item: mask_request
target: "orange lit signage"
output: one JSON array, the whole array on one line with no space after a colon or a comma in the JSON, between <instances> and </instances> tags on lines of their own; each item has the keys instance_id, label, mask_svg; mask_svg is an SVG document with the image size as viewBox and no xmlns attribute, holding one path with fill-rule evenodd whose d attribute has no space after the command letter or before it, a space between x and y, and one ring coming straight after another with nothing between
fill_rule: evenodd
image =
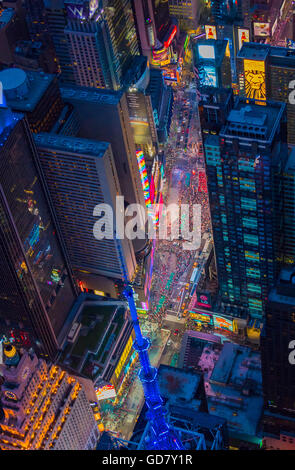
<instances>
[{"instance_id":1,"label":"orange lit signage","mask_svg":"<svg viewBox=\"0 0 295 470\"><path fill-rule=\"evenodd\" d=\"M247 60L245 58L244 63L245 89L247 99L248 98L262 100L266 100L265 70L265 65L263 61Z\"/></svg>"}]
</instances>

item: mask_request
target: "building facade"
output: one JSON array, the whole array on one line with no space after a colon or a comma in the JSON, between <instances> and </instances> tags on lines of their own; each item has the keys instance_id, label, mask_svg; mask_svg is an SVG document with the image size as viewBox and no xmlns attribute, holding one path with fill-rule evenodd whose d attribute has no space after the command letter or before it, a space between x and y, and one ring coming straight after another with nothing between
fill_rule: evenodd
<instances>
[{"instance_id":1,"label":"building facade","mask_svg":"<svg viewBox=\"0 0 295 470\"><path fill-rule=\"evenodd\" d=\"M1 387L1 404L5 415L0 422L0 450L91 450L95 448L98 440L99 434L98 428L84 390L80 383L56 365L49 366L44 360L38 359L36 355L17 351L13 344L9 343L3 345L3 354L5 363L2 367L3 383Z\"/></svg>"},{"instance_id":2,"label":"building facade","mask_svg":"<svg viewBox=\"0 0 295 470\"><path fill-rule=\"evenodd\" d=\"M276 286L271 290L266 307L266 317L261 344L262 371L264 399L264 448L268 449L295 450L295 378L294 372L295 362L294 348L295 344L295 305L294 282L295 276L294 267L282 268Z\"/></svg>"},{"instance_id":3,"label":"building facade","mask_svg":"<svg viewBox=\"0 0 295 470\"><path fill-rule=\"evenodd\" d=\"M145 204L136 155L136 150L129 115L126 94L122 91L116 91L64 86L61 90L64 101L72 104L78 116L80 126L78 137L94 140L109 142L111 145L122 194L127 204L138 203L144 207Z\"/></svg>"},{"instance_id":4,"label":"building facade","mask_svg":"<svg viewBox=\"0 0 295 470\"><path fill-rule=\"evenodd\" d=\"M63 0L44 0L48 28L48 32L51 38L55 51L55 57L58 65L59 77L62 82L74 84L75 80L73 70L73 66L70 55L69 45L64 33L67 22L66 9Z\"/></svg>"},{"instance_id":5,"label":"building facade","mask_svg":"<svg viewBox=\"0 0 295 470\"><path fill-rule=\"evenodd\" d=\"M136 265L135 257L131 241L126 238L122 239L116 239L115 234L117 230L116 219L114 215L116 211L116 196L121 196L121 191L110 144L104 142L92 141L85 139L47 134L38 134L35 139L41 165L44 173L63 238L66 245L70 261L74 271L85 270L89 273L122 279L131 279L133 275ZM102 239L95 239L95 226L102 214L94 211L98 204L108 204L113 210L111 220L107 219L106 237Z\"/></svg>"},{"instance_id":6,"label":"building facade","mask_svg":"<svg viewBox=\"0 0 295 470\"><path fill-rule=\"evenodd\" d=\"M169 14L177 18L180 29L184 31L196 30L197 26L198 13L200 8L199 0L168 0L169 8Z\"/></svg>"},{"instance_id":7,"label":"building facade","mask_svg":"<svg viewBox=\"0 0 295 470\"><path fill-rule=\"evenodd\" d=\"M37 151L33 142L27 121L22 116L2 107L0 113L1 168L0 173L0 209L1 213L0 240L2 254L0 272L1 281L0 312L2 333L9 337L13 335L22 337L27 346L32 346L44 354L54 356L61 340L60 334L76 296L72 278L60 241L59 235L48 200L48 193L37 160Z\"/></svg>"},{"instance_id":8,"label":"building facade","mask_svg":"<svg viewBox=\"0 0 295 470\"><path fill-rule=\"evenodd\" d=\"M275 281L278 269L276 262L278 252L276 235L282 214L276 211L277 197L275 193L279 191L279 175L287 158L285 111L285 105L277 103L266 103L264 107L238 99L228 116L224 126L217 135L208 135L204 141L210 207L220 293L223 305L234 316L245 318L263 318L268 292Z\"/></svg>"},{"instance_id":9,"label":"building facade","mask_svg":"<svg viewBox=\"0 0 295 470\"><path fill-rule=\"evenodd\" d=\"M101 6L94 10L90 10L90 2L82 0L76 4L73 1L65 2L67 14L67 24L64 33L67 40L70 53L70 58L73 68L75 83L78 85L97 88L105 88L118 89L120 85L119 63L114 50L108 23L103 10Z\"/></svg>"},{"instance_id":10,"label":"building facade","mask_svg":"<svg viewBox=\"0 0 295 470\"><path fill-rule=\"evenodd\" d=\"M295 114L294 105L289 98L293 88L291 84L294 79L295 71L295 55L294 50L282 47L273 47L266 44L248 43L244 43L243 46L237 56L238 82L241 96L260 100L264 101L268 99L286 103L287 113L287 122L288 144L295 144Z\"/></svg>"}]
</instances>

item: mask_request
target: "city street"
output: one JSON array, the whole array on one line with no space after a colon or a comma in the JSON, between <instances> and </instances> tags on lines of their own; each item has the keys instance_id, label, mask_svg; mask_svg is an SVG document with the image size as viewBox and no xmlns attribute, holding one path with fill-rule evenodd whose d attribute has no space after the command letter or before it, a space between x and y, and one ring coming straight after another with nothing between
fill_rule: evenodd
<instances>
[{"instance_id":1,"label":"city street","mask_svg":"<svg viewBox=\"0 0 295 470\"><path fill-rule=\"evenodd\" d=\"M176 91L174 110L169 139L166 152L166 187L164 193L164 201L167 206L171 204L201 204L202 216L202 236L206 237L210 229L210 219L206 187L201 188L200 183L202 176L204 180L204 161L201 146L196 96L189 87L184 90L181 88ZM161 324L166 315L175 316L176 320L182 318L189 302L189 283L192 272L197 263L201 250L183 250L183 240L178 240L158 240L154 268L150 316Z\"/></svg>"}]
</instances>

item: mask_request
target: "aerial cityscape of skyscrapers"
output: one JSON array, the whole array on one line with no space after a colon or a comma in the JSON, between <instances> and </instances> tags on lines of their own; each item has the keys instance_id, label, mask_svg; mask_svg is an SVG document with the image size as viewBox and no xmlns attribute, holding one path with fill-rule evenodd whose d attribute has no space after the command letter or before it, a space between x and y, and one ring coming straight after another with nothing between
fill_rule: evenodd
<instances>
[{"instance_id":1,"label":"aerial cityscape of skyscrapers","mask_svg":"<svg viewBox=\"0 0 295 470\"><path fill-rule=\"evenodd\" d=\"M295 450L295 0L0 0L0 450L94 450L99 454L139 451L177 451L180 456L196 451Z\"/></svg>"}]
</instances>

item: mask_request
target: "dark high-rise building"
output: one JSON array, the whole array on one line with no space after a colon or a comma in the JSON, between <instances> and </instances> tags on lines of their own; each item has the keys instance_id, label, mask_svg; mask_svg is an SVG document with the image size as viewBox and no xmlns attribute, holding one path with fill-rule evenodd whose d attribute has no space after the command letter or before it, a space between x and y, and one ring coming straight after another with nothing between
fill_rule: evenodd
<instances>
[{"instance_id":1,"label":"dark high-rise building","mask_svg":"<svg viewBox=\"0 0 295 470\"><path fill-rule=\"evenodd\" d=\"M266 103L262 106L239 99L228 115L225 124L217 135L210 134L204 139L209 197L220 293L223 304L233 316L245 318L249 315L253 318L263 318L268 291L275 281L278 268L276 264L277 250L277 239L276 235L282 214L276 210L279 175L287 157L285 113L285 105L280 103Z\"/></svg>"},{"instance_id":2,"label":"dark high-rise building","mask_svg":"<svg viewBox=\"0 0 295 470\"><path fill-rule=\"evenodd\" d=\"M212 17L216 23L233 23L237 21L244 21L244 26L249 26L251 19L250 13L251 9L251 4L250 0L238 0L234 2L230 0L211 0L210 5L210 9Z\"/></svg>"},{"instance_id":3,"label":"dark high-rise building","mask_svg":"<svg viewBox=\"0 0 295 470\"><path fill-rule=\"evenodd\" d=\"M132 7L132 0L103 0L103 7L105 12L108 25L110 32L112 46L114 50L118 66L117 73L121 81L131 64L134 56L139 54L139 49L134 18L134 13Z\"/></svg>"},{"instance_id":4,"label":"dark high-rise building","mask_svg":"<svg viewBox=\"0 0 295 470\"><path fill-rule=\"evenodd\" d=\"M33 40L38 41L42 40L43 41L48 40L48 30L46 14L43 0L24 0L24 6L26 14L26 20L31 38Z\"/></svg>"},{"instance_id":5,"label":"dark high-rise building","mask_svg":"<svg viewBox=\"0 0 295 470\"><path fill-rule=\"evenodd\" d=\"M146 94L150 96L153 109L154 119L156 126L158 137L159 143L164 143L167 141L170 129L172 114L174 96L172 87L167 85L164 80L163 73L160 69L150 69L150 79L149 84L146 90Z\"/></svg>"},{"instance_id":6,"label":"dark high-rise building","mask_svg":"<svg viewBox=\"0 0 295 470\"><path fill-rule=\"evenodd\" d=\"M244 43L240 51L237 56L238 79L241 96L262 100L269 99L286 103L287 111L287 126L288 144L295 144L295 106L289 101L289 96L291 92L290 83L294 80L295 72L295 51L284 47L275 47L265 44L249 43Z\"/></svg>"},{"instance_id":7,"label":"dark high-rise building","mask_svg":"<svg viewBox=\"0 0 295 470\"><path fill-rule=\"evenodd\" d=\"M60 75L59 77L62 82L75 84L75 80L73 70L73 64L71 60L69 46L67 39L64 32L67 22L66 7L65 9L64 0L44 0L46 11L48 30L49 33L54 46L56 59Z\"/></svg>"},{"instance_id":8,"label":"dark high-rise building","mask_svg":"<svg viewBox=\"0 0 295 470\"><path fill-rule=\"evenodd\" d=\"M271 290L266 307L266 319L262 339L262 368L265 409L264 416L264 444L266 448L295 449L295 380L294 367L295 357L294 353L295 345L295 272L294 267L282 269L276 286Z\"/></svg>"},{"instance_id":9,"label":"dark high-rise building","mask_svg":"<svg viewBox=\"0 0 295 470\"><path fill-rule=\"evenodd\" d=\"M170 21L169 10L169 5L167 0L153 0L154 6L154 13L156 25L157 32L161 32L161 30L166 28Z\"/></svg>"},{"instance_id":10,"label":"dark high-rise building","mask_svg":"<svg viewBox=\"0 0 295 470\"><path fill-rule=\"evenodd\" d=\"M210 87L203 87L200 99L198 106L200 121L203 138L204 140L208 134L215 134L219 132L225 123L228 115L234 104L232 88L219 88L215 90Z\"/></svg>"},{"instance_id":11,"label":"dark high-rise building","mask_svg":"<svg viewBox=\"0 0 295 470\"><path fill-rule=\"evenodd\" d=\"M186 31L195 30L197 26L198 13L200 8L199 0L189 0L191 1L183 0L168 0L169 12L170 16L174 16L178 21L179 27L182 31Z\"/></svg>"},{"instance_id":12,"label":"dark high-rise building","mask_svg":"<svg viewBox=\"0 0 295 470\"><path fill-rule=\"evenodd\" d=\"M77 85L98 88L105 88L118 89L120 86L121 72L120 63L114 49L113 42L105 12L102 7L102 2L99 6L97 1L94 6L89 0L82 0L75 2L69 0L65 2L67 17L67 24L64 31L65 35L65 39L68 43L70 56L70 60L73 65L74 78Z\"/></svg>"},{"instance_id":13,"label":"dark high-rise building","mask_svg":"<svg viewBox=\"0 0 295 470\"><path fill-rule=\"evenodd\" d=\"M270 291L266 308L266 315L265 330L262 343L263 379L265 403L267 407L277 413L292 412L295 418L295 384L294 365L291 359L291 353L294 348L289 345L295 338L295 271L293 267L282 269L276 286Z\"/></svg>"},{"instance_id":14,"label":"dark high-rise building","mask_svg":"<svg viewBox=\"0 0 295 470\"><path fill-rule=\"evenodd\" d=\"M135 15L135 22L140 48L142 55L147 56L150 60L151 58L152 49L155 45L157 40L157 35L153 4L153 0L133 0L133 4Z\"/></svg>"},{"instance_id":15,"label":"dark high-rise building","mask_svg":"<svg viewBox=\"0 0 295 470\"><path fill-rule=\"evenodd\" d=\"M21 340L26 347L31 345L44 354L54 356L71 325L67 325L68 313L75 299L75 293L71 276L66 263L48 202L45 184L38 166L36 149L33 142L27 121L22 115L14 113L3 106L0 110L0 215L1 219L0 230L1 258L0 269L0 316L1 332L8 337L13 336Z\"/></svg>"},{"instance_id":16,"label":"dark high-rise building","mask_svg":"<svg viewBox=\"0 0 295 470\"><path fill-rule=\"evenodd\" d=\"M139 54L138 44L131 0L91 0L65 0L67 23L64 31L68 46L76 84L89 87L117 89L121 87L124 75L128 70L135 55ZM60 48L60 53L65 54Z\"/></svg>"}]
</instances>

